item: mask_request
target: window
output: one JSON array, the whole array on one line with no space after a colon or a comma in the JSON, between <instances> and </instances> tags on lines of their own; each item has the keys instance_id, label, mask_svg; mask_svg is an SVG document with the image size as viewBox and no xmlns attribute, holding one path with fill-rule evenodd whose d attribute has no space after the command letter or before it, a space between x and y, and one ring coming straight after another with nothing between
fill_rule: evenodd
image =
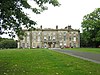
<instances>
[{"instance_id":1,"label":"window","mask_svg":"<svg viewBox=\"0 0 100 75\"><path fill-rule=\"evenodd\" d=\"M66 43L64 43L64 46L66 46Z\"/></svg>"},{"instance_id":2,"label":"window","mask_svg":"<svg viewBox=\"0 0 100 75\"><path fill-rule=\"evenodd\" d=\"M76 43L74 43L74 47L76 47Z\"/></svg>"},{"instance_id":3,"label":"window","mask_svg":"<svg viewBox=\"0 0 100 75\"><path fill-rule=\"evenodd\" d=\"M62 46L62 43L60 41L60 46Z\"/></svg>"},{"instance_id":4,"label":"window","mask_svg":"<svg viewBox=\"0 0 100 75\"><path fill-rule=\"evenodd\" d=\"M42 34L47 35L47 33L45 32Z\"/></svg>"},{"instance_id":5,"label":"window","mask_svg":"<svg viewBox=\"0 0 100 75\"><path fill-rule=\"evenodd\" d=\"M22 43L22 48L25 48L25 43Z\"/></svg>"},{"instance_id":6,"label":"window","mask_svg":"<svg viewBox=\"0 0 100 75\"><path fill-rule=\"evenodd\" d=\"M71 32L72 35L74 32Z\"/></svg>"},{"instance_id":7,"label":"window","mask_svg":"<svg viewBox=\"0 0 100 75\"><path fill-rule=\"evenodd\" d=\"M33 44L33 48L36 48L36 44L34 42Z\"/></svg>"},{"instance_id":8,"label":"window","mask_svg":"<svg viewBox=\"0 0 100 75\"><path fill-rule=\"evenodd\" d=\"M46 37L43 38L46 39Z\"/></svg>"},{"instance_id":9,"label":"window","mask_svg":"<svg viewBox=\"0 0 100 75\"><path fill-rule=\"evenodd\" d=\"M62 34L60 31L59 35L61 36Z\"/></svg>"},{"instance_id":10,"label":"window","mask_svg":"<svg viewBox=\"0 0 100 75\"><path fill-rule=\"evenodd\" d=\"M64 36L64 41L66 41L66 36Z\"/></svg>"},{"instance_id":11,"label":"window","mask_svg":"<svg viewBox=\"0 0 100 75\"><path fill-rule=\"evenodd\" d=\"M25 37L23 37L23 42L25 42Z\"/></svg>"},{"instance_id":12,"label":"window","mask_svg":"<svg viewBox=\"0 0 100 75\"><path fill-rule=\"evenodd\" d=\"M27 32L27 36L31 35L29 34L31 33Z\"/></svg>"},{"instance_id":13,"label":"window","mask_svg":"<svg viewBox=\"0 0 100 75\"><path fill-rule=\"evenodd\" d=\"M64 35L66 35L66 32L64 32Z\"/></svg>"},{"instance_id":14,"label":"window","mask_svg":"<svg viewBox=\"0 0 100 75\"><path fill-rule=\"evenodd\" d=\"M48 40L51 40L51 36L48 36Z\"/></svg>"},{"instance_id":15,"label":"window","mask_svg":"<svg viewBox=\"0 0 100 75\"><path fill-rule=\"evenodd\" d=\"M76 38L75 35L73 41L76 41Z\"/></svg>"},{"instance_id":16,"label":"window","mask_svg":"<svg viewBox=\"0 0 100 75\"><path fill-rule=\"evenodd\" d=\"M46 48L46 43L44 43L44 48Z\"/></svg>"},{"instance_id":17,"label":"window","mask_svg":"<svg viewBox=\"0 0 100 75\"><path fill-rule=\"evenodd\" d=\"M30 37L28 35L27 37L27 41L30 41Z\"/></svg>"},{"instance_id":18,"label":"window","mask_svg":"<svg viewBox=\"0 0 100 75\"><path fill-rule=\"evenodd\" d=\"M36 36L36 33L34 31L33 36Z\"/></svg>"},{"instance_id":19,"label":"window","mask_svg":"<svg viewBox=\"0 0 100 75\"><path fill-rule=\"evenodd\" d=\"M73 35L71 38L72 42L74 39Z\"/></svg>"},{"instance_id":20,"label":"window","mask_svg":"<svg viewBox=\"0 0 100 75\"><path fill-rule=\"evenodd\" d=\"M71 42L71 37L69 39Z\"/></svg>"},{"instance_id":21,"label":"window","mask_svg":"<svg viewBox=\"0 0 100 75\"><path fill-rule=\"evenodd\" d=\"M55 35L53 38L53 42L55 39Z\"/></svg>"},{"instance_id":22,"label":"window","mask_svg":"<svg viewBox=\"0 0 100 75\"><path fill-rule=\"evenodd\" d=\"M71 43L70 42L70 47L72 47Z\"/></svg>"},{"instance_id":23,"label":"window","mask_svg":"<svg viewBox=\"0 0 100 75\"><path fill-rule=\"evenodd\" d=\"M74 36L76 36L75 32L74 31Z\"/></svg>"},{"instance_id":24,"label":"window","mask_svg":"<svg viewBox=\"0 0 100 75\"><path fill-rule=\"evenodd\" d=\"M36 36L33 36L33 41L35 41L36 40Z\"/></svg>"},{"instance_id":25,"label":"window","mask_svg":"<svg viewBox=\"0 0 100 75\"><path fill-rule=\"evenodd\" d=\"M55 33L52 34L55 36Z\"/></svg>"},{"instance_id":26,"label":"window","mask_svg":"<svg viewBox=\"0 0 100 75\"><path fill-rule=\"evenodd\" d=\"M59 39L62 40L62 36L59 36Z\"/></svg>"},{"instance_id":27,"label":"window","mask_svg":"<svg viewBox=\"0 0 100 75\"><path fill-rule=\"evenodd\" d=\"M40 41L40 37L38 37L38 41Z\"/></svg>"},{"instance_id":28,"label":"window","mask_svg":"<svg viewBox=\"0 0 100 75\"><path fill-rule=\"evenodd\" d=\"M38 35L42 34L40 33L42 32L38 32Z\"/></svg>"},{"instance_id":29,"label":"window","mask_svg":"<svg viewBox=\"0 0 100 75\"><path fill-rule=\"evenodd\" d=\"M27 49L29 47L29 43L27 43Z\"/></svg>"},{"instance_id":30,"label":"window","mask_svg":"<svg viewBox=\"0 0 100 75\"><path fill-rule=\"evenodd\" d=\"M46 36L44 36L44 41L46 41Z\"/></svg>"}]
</instances>

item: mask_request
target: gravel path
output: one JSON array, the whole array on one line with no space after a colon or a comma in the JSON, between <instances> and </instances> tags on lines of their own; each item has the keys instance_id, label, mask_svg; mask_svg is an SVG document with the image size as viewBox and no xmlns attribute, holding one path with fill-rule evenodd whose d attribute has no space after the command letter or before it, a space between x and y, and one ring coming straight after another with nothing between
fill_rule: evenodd
<instances>
[{"instance_id":1,"label":"gravel path","mask_svg":"<svg viewBox=\"0 0 100 75\"><path fill-rule=\"evenodd\" d=\"M83 52L76 51L68 50L56 49L52 49L52 50L62 53L70 55L76 57L86 60L91 61L96 63L100 63L100 54L95 53Z\"/></svg>"}]
</instances>

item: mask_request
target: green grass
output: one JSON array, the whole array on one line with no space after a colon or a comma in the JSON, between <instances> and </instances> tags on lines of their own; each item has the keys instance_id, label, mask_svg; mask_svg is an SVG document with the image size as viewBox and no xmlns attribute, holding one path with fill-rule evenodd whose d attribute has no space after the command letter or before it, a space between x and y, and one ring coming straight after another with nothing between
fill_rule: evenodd
<instances>
[{"instance_id":1,"label":"green grass","mask_svg":"<svg viewBox=\"0 0 100 75\"><path fill-rule=\"evenodd\" d=\"M100 48L67 48L64 50L72 50L76 51L89 52L96 53L100 53Z\"/></svg>"},{"instance_id":2,"label":"green grass","mask_svg":"<svg viewBox=\"0 0 100 75\"><path fill-rule=\"evenodd\" d=\"M51 50L45 49L16 49L18 50L14 49L16 50L0 50L0 75L100 75L100 64L98 64L77 58L64 54L55 52Z\"/></svg>"}]
</instances>

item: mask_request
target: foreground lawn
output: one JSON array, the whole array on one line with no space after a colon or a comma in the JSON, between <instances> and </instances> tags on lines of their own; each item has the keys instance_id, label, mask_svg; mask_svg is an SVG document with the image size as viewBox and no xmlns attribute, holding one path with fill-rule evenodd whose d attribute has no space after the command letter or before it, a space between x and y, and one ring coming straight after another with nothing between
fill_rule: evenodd
<instances>
[{"instance_id":1,"label":"foreground lawn","mask_svg":"<svg viewBox=\"0 0 100 75\"><path fill-rule=\"evenodd\" d=\"M72 50L76 51L89 52L96 53L100 53L100 48L66 48L66 50Z\"/></svg>"},{"instance_id":2,"label":"foreground lawn","mask_svg":"<svg viewBox=\"0 0 100 75\"><path fill-rule=\"evenodd\" d=\"M100 75L100 64L98 64L77 58L64 54L55 52L47 49L19 49L15 50L0 50L0 75Z\"/></svg>"}]
</instances>

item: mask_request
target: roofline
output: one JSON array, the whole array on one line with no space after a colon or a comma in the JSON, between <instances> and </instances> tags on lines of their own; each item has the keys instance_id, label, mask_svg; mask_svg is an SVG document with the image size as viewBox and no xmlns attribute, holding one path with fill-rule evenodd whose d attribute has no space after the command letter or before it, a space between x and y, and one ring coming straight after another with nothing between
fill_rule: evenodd
<instances>
[{"instance_id":1,"label":"roofline","mask_svg":"<svg viewBox=\"0 0 100 75\"><path fill-rule=\"evenodd\" d=\"M47 28L49 29L35 29L31 30L23 29L23 31L79 31L80 33L80 30L78 29L51 29Z\"/></svg>"}]
</instances>

